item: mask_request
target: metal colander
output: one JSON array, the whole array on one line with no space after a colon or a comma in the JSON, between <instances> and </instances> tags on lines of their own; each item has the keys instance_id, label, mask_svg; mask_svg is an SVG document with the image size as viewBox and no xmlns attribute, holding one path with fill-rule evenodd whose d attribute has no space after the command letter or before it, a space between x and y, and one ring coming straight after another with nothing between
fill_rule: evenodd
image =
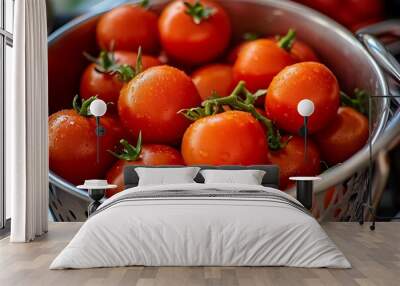
<instances>
[{"instance_id":1,"label":"metal colander","mask_svg":"<svg viewBox=\"0 0 400 286\"><path fill-rule=\"evenodd\" d=\"M332 20L321 14L298 4L288 1L260 0L226 0L220 2L231 16L232 24L237 37L248 31L259 32L265 34L283 34L290 28L295 28L303 41L313 46L322 60L337 76L343 90L350 92L356 87L362 88L375 95L389 95L386 79L378 65L361 43L347 30ZM95 42L95 27L99 17L104 11L94 11L72 21L56 31L49 38L49 108L51 113L70 106L70 99L78 92L80 76L87 63L82 56L82 50L93 54L98 53ZM321 174L322 180L315 183L315 197L314 214L321 220L344 220L351 221L358 220L361 214L361 206L366 194L368 178L366 171L369 160L369 150L367 145L345 162ZM87 217L87 206L90 201L87 194L50 171L50 208L56 221L84 221ZM390 110L390 98L373 98L372 103L372 116L371 143L373 147L373 156L381 149L385 148L400 132L400 114ZM336 189L334 197L325 209L324 202L325 193L333 188ZM159 11L167 1L152 1L152 7ZM294 194L293 188L288 193Z\"/></svg>"}]
</instances>

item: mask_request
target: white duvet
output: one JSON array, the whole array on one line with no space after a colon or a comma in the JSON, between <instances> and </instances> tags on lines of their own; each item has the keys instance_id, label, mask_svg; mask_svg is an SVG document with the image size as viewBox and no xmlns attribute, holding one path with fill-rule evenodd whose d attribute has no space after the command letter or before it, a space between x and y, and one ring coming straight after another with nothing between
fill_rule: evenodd
<instances>
[{"instance_id":1,"label":"white duvet","mask_svg":"<svg viewBox=\"0 0 400 286\"><path fill-rule=\"evenodd\" d=\"M251 185L213 184L181 184L177 185L151 186L135 187L120 193L105 201L100 207L100 211L87 220L73 239L51 264L50 269L106 267L135 265L156 266L278 266L351 268L350 264L313 217L291 205L277 201L258 198L234 197L219 198L211 197L153 198L133 200L120 200L136 192L177 190L204 191L209 188L219 191L260 190L299 204L295 199L277 189Z\"/></svg>"}]
</instances>

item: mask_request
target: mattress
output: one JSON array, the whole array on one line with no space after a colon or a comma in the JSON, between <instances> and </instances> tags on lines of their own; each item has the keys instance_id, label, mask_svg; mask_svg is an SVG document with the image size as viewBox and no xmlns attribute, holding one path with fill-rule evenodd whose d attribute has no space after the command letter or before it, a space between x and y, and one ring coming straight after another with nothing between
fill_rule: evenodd
<instances>
[{"instance_id":1,"label":"mattress","mask_svg":"<svg viewBox=\"0 0 400 286\"><path fill-rule=\"evenodd\" d=\"M140 265L149 266L273 266L351 268L350 264L319 224L299 202L285 193L273 188L251 185L227 184L203 184L194 183L158 186L140 186L128 189L106 200L99 208L84 224L72 240L50 265L50 269L112 267Z\"/></svg>"}]
</instances>

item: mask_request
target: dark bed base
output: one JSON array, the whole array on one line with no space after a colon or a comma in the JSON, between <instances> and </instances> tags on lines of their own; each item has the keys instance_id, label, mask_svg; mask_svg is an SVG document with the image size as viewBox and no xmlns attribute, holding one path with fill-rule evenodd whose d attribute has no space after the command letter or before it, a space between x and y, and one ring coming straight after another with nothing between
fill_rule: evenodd
<instances>
[{"instance_id":1,"label":"dark bed base","mask_svg":"<svg viewBox=\"0 0 400 286\"><path fill-rule=\"evenodd\" d=\"M211 166L199 165L194 167L199 167L202 169L208 169L231 170L246 170L251 169L264 170L266 173L262 181L262 185L268 187L279 189L279 167L275 165L265 165L243 166ZM139 178L134 168L140 167L155 168L174 168L186 167L184 166L128 166L124 168L124 181L126 188L136 187L138 184ZM195 181L199 183L204 183L204 179L200 173L195 177Z\"/></svg>"}]
</instances>

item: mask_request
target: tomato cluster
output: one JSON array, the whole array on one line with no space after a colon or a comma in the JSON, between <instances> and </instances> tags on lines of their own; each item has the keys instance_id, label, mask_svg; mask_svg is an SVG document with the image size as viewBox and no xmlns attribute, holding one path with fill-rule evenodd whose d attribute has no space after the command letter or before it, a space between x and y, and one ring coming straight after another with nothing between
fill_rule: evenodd
<instances>
[{"instance_id":1,"label":"tomato cluster","mask_svg":"<svg viewBox=\"0 0 400 286\"><path fill-rule=\"evenodd\" d=\"M363 91L358 91L357 97L350 97L340 92L338 81L329 68L322 64L312 48L297 39L295 31L290 29L287 35L252 36L232 46L232 29L229 17L223 7L209 0L193 1L174 0L158 15L145 5L147 1L137 4L127 4L115 8L102 16L97 25L97 42L102 51L97 58L86 55L92 61L82 73L80 89L81 100L75 97L73 109L59 111L49 116L50 168L57 174L76 185L89 178L107 178L108 182L123 186L122 169L128 165L231 165L278 164L281 170L281 188L288 187L288 177L296 175L317 175L321 170L321 161L334 165L348 159L364 145L368 136L367 118L360 112ZM109 113L99 121L107 128L100 145L100 162L96 161L95 119L91 116L88 107L96 97L110 103ZM306 162L304 158L304 139L298 135L304 121L297 112L297 103L306 97L315 103L315 113L309 118L309 130L311 134Z\"/></svg>"},{"instance_id":2,"label":"tomato cluster","mask_svg":"<svg viewBox=\"0 0 400 286\"><path fill-rule=\"evenodd\" d=\"M351 30L355 31L364 26L369 25L382 20L384 16L384 1L380 0L295 0L314 9L315 9L327 15L345 26Z\"/></svg>"}]
</instances>

